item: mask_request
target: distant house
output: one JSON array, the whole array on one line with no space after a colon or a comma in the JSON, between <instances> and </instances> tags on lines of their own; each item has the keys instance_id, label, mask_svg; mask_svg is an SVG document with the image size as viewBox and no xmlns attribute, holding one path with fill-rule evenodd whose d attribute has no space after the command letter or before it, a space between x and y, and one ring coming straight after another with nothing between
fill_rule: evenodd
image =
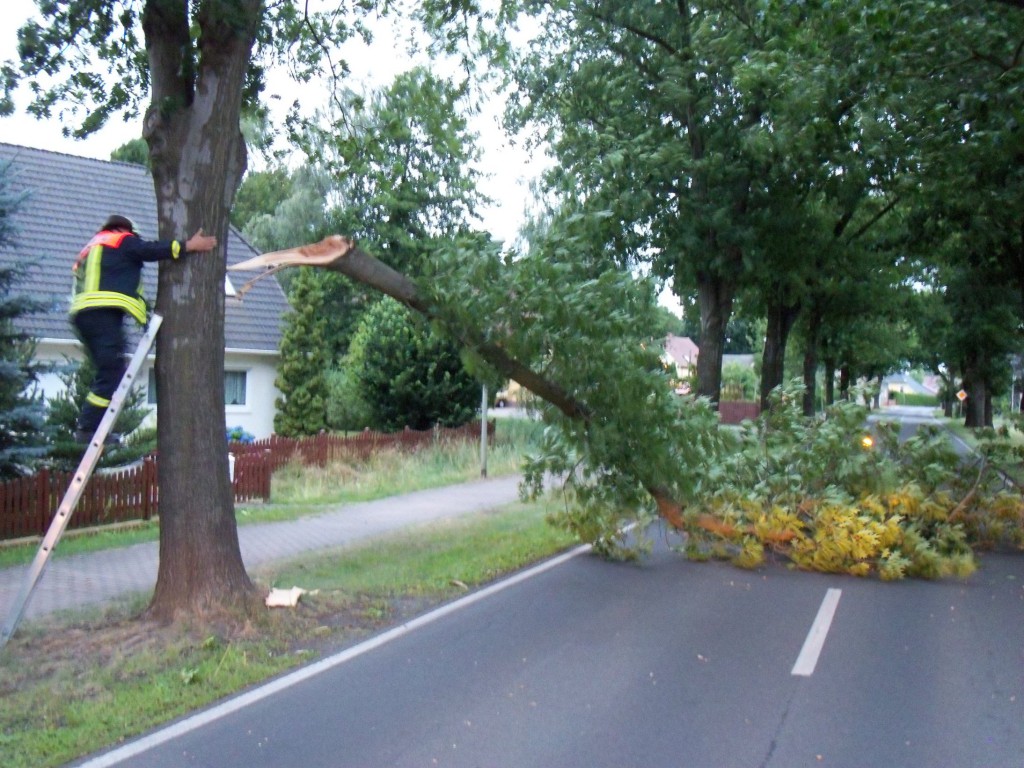
<instances>
[{"instance_id":1,"label":"distant house","mask_svg":"<svg viewBox=\"0 0 1024 768\"><path fill-rule=\"evenodd\" d=\"M699 350L696 344L688 337L677 336L670 334L666 337L662 359L669 369L675 372L674 378L678 384L677 391L683 394L689 391L689 380L696 368Z\"/></svg>"},{"instance_id":2,"label":"distant house","mask_svg":"<svg viewBox=\"0 0 1024 768\"><path fill-rule=\"evenodd\" d=\"M882 380L881 390L891 401L898 394L908 394L932 396L937 396L938 390L933 379L923 383L918 381L907 373L899 373L887 376Z\"/></svg>"},{"instance_id":3,"label":"distant house","mask_svg":"<svg viewBox=\"0 0 1024 768\"><path fill-rule=\"evenodd\" d=\"M754 368L755 362L755 356L752 354L723 354L722 359L722 364L723 368L733 365L745 368Z\"/></svg>"},{"instance_id":4,"label":"distant house","mask_svg":"<svg viewBox=\"0 0 1024 768\"><path fill-rule=\"evenodd\" d=\"M156 200L151 175L145 167L127 163L103 161L0 143L0 163L7 165L13 192L26 194L12 218L16 231L14 244L0 248L0 264L18 263L28 267L25 281L15 289L43 302L46 311L19 319L18 328L38 339L37 358L43 361L81 360L84 352L74 336L66 315L71 291L71 267L78 252L110 214L119 213L133 219L144 238L157 238ZM283 317L288 308L286 297L273 276L257 282L241 300L236 293L248 277L229 273L225 281L225 390L226 426L240 426L260 438L272 435L275 401L279 394L275 384ZM229 265L259 254L232 228L225 246ZM156 400L152 357L138 378L155 413ZM150 301L155 300L158 266L151 264L143 270L145 294ZM43 393L50 398L64 389L57 374L48 374L40 383Z\"/></svg>"}]
</instances>

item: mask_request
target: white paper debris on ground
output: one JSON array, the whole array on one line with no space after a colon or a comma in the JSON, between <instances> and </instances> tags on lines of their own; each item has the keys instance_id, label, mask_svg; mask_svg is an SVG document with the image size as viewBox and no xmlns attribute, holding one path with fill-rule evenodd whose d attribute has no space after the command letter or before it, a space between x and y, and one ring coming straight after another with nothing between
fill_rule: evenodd
<instances>
[{"instance_id":1,"label":"white paper debris on ground","mask_svg":"<svg viewBox=\"0 0 1024 768\"><path fill-rule=\"evenodd\" d=\"M265 601L267 607L295 607L303 594L315 594L299 587L294 586L290 589L272 588Z\"/></svg>"}]
</instances>

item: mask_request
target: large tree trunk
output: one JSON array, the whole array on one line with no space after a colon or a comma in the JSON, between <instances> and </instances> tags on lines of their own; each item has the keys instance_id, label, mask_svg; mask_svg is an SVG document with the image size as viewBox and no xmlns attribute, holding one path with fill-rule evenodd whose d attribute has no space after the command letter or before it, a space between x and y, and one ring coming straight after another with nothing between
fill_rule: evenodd
<instances>
[{"instance_id":1,"label":"large tree trunk","mask_svg":"<svg viewBox=\"0 0 1024 768\"><path fill-rule=\"evenodd\" d=\"M839 384L840 394L840 399L847 401L850 399L850 395L852 376L849 365L844 363L840 368Z\"/></svg>"},{"instance_id":2,"label":"large tree trunk","mask_svg":"<svg viewBox=\"0 0 1024 768\"><path fill-rule=\"evenodd\" d=\"M817 409L817 388L818 351L821 320L821 312L813 307L808 317L803 364L803 381L804 385L803 406L803 414L808 417L814 416Z\"/></svg>"},{"instance_id":3,"label":"large tree trunk","mask_svg":"<svg viewBox=\"0 0 1024 768\"><path fill-rule=\"evenodd\" d=\"M698 276L697 283L701 328L697 366L697 395L709 398L716 408L720 398L722 366L726 329L731 314L736 288L735 281L712 274L705 273Z\"/></svg>"},{"instance_id":4,"label":"large tree trunk","mask_svg":"<svg viewBox=\"0 0 1024 768\"><path fill-rule=\"evenodd\" d=\"M824 377L824 401L826 405L830 406L835 403L835 377L836 367L834 358L826 357L824 361L825 376Z\"/></svg>"},{"instance_id":5,"label":"large tree trunk","mask_svg":"<svg viewBox=\"0 0 1024 768\"><path fill-rule=\"evenodd\" d=\"M255 0L241 0L234 24L204 25L197 70L189 58L189 20L182 6L148 3L143 21L152 72L152 106L148 109L143 133L150 147L161 238L184 240L200 228L220 239L218 250L160 264L157 310L165 318L157 341L158 447L160 455L160 553L157 586L148 614L157 620L256 606L258 597L244 567L239 546L228 467L224 412L224 250L227 240L229 210L246 165L246 150L239 128L242 86L263 5ZM197 179L224 179L224 186L199 186Z\"/></svg>"},{"instance_id":6,"label":"large tree trunk","mask_svg":"<svg viewBox=\"0 0 1024 768\"><path fill-rule=\"evenodd\" d=\"M947 418L953 418L954 406L953 402L954 398L951 388L951 383L943 391L942 399L943 415Z\"/></svg>"},{"instance_id":7,"label":"large tree trunk","mask_svg":"<svg viewBox=\"0 0 1024 768\"><path fill-rule=\"evenodd\" d=\"M764 351L763 349L760 391L760 403L762 411L769 409L769 397L772 390L784 383L784 360L789 334L799 313L799 307L786 305L781 302L771 302L767 311L767 324Z\"/></svg>"},{"instance_id":8,"label":"large tree trunk","mask_svg":"<svg viewBox=\"0 0 1024 768\"><path fill-rule=\"evenodd\" d=\"M964 413L964 426L971 428L978 428L986 426L986 406L987 392L983 381L971 381L965 385L967 396L963 403Z\"/></svg>"},{"instance_id":9,"label":"large tree trunk","mask_svg":"<svg viewBox=\"0 0 1024 768\"><path fill-rule=\"evenodd\" d=\"M965 426L971 428L978 428L986 426L986 402L988 394L984 376L982 372L983 366L979 351L972 349L967 354L964 366L964 386L967 396L963 404L964 410Z\"/></svg>"}]
</instances>

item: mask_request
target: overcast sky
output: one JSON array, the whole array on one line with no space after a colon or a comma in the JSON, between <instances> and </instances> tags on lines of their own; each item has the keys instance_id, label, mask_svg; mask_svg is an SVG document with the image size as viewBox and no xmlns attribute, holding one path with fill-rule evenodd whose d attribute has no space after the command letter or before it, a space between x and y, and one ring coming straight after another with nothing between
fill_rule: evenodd
<instances>
[{"instance_id":1,"label":"overcast sky","mask_svg":"<svg viewBox=\"0 0 1024 768\"><path fill-rule=\"evenodd\" d=\"M483 228L508 244L513 240L522 220L529 180L540 166L522 151L508 144L504 135L495 125L493 112L482 116L472 125L481 137L480 145L484 153L482 170L493 177L480 185L483 192L497 201L490 209L480 212L483 217ZM120 115L112 117L102 129L83 141L63 137L59 117L38 121L23 111L28 102L27 89L21 88L16 96L17 113L10 117L0 118L0 141L8 143L100 159L109 159L112 151L126 142L141 136L141 122L124 123ZM390 83L396 74L409 68L415 63L404 54L406 30L393 31L383 26L377 33L373 48L349 52L347 60L352 71L351 83L371 87L379 87ZM28 18L38 15L33 0L4 0L6 22L0 34L0 62L16 58L17 30ZM271 79L266 95L281 95L279 102L284 109L293 101L295 85L286 77Z\"/></svg>"},{"instance_id":2,"label":"overcast sky","mask_svg":"<svg viewBox=\"0 0 1024 768\"><path fill-rule=\"evenodd\" d=\"M508 245L512 243L522 222L529 197L528 184L545 166L548 160L532 157L522 149L512 146L494 121L500 108L496 104L489 114L479 115L472 127L481 137L480 146L483 152L481 169L491 177L480 184L481 191L495 200L495 204L480 212L483 228ZM99 159L109 159L112 151L128 141L141 136L141 125L137 122L125 124L118 115L113 117L102 130L82 141L64 138L58 118L39 122L23 112L28 100L23 89L18 95L18 112L13 116L0 119L0 141ZM396 74L413 66L414 62L405 55L408 26L403 30L378 30L373 48L346 52L352 74L351 83L379 87L390 83ZM16 57L16 31L24 21L37 14L33 0L3 0L8 21L0 33L0 63ZM268 82L267 96L281 95L280 103L286 107L294 100L295 85L284 76ZM680 310L677 300L667 291L661 295L661 302L678 314Z\"/></svg>"}]
</instances>

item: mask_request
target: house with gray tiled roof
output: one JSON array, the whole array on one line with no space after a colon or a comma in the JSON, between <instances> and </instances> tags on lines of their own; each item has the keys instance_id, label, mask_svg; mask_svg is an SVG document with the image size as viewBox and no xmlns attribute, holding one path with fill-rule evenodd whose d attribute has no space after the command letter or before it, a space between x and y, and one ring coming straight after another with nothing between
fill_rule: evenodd
<instances>
[{"instance_id":1,"label":"house with gray tiled roof","mask_svg":"<svg viewBox=\"0 0 1024 768\"><path fill-rule=\"evenodd\" d=\"M680 394L689 393L689 378L696 369L699 347L688 337L683 337L670 334L665 339L662 360L668 369L674 371L674 378L676 382L676 391Z\"/></svg>"},{"instance_id":2,"label":"house with gray tiled roof","mask_svg":"<svg viewBox=\"0 0 1024 768\"><path fill-rule=\"evenodd\" d=\"M19 263L27 267L25 281L15 289L32 296L46 306L42 312L18 319L19 328L38 340L37 359L59 363L83 358L83 348L73 334L67 315L71 291L71 267L79 251L112 212L130 217L144 238L157 238L157 210L152 178L146 167L128 163L104 161L0 143L0 163L9 164L8 175L13 193L24 193L24 198L11 218L16 230L14 245L0 247L0 264ZM281 287L272 276L258 282L240 298L238 292L247 277L228 272L225 284L225 360L226 426L241 426L261 439L272 434L275 401L279 394L275 384L283 317L289 306ZM259 254L238 232L231 227L226 246L228 264L234 264ZM147 389L146 398L156 412L152 356L136 380ZM150 263L143 270L145 296L152 302L156 295L158 266ZM47 398L64 388L57 374L47 374L39 384Z\"/></svg>"}]
</instances>

